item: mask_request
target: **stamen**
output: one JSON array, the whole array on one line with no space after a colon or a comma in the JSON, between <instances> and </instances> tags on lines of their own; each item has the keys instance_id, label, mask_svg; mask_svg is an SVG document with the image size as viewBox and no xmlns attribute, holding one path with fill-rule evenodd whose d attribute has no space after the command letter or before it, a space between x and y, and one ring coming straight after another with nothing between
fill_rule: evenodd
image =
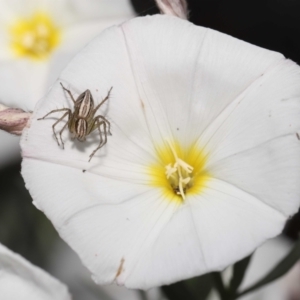
<instances>
[{"instance_id":1,"label":"stamen","mask_svg":"<svg viewBox=\"0 0 300 300\"><path fill-rule=\"evenodd\" d=\"M176 173L177 172L177 168L176 167L172 167L171 163L167 165L166 168L166 172L165 172L168 180L169 178L169 177L173 176L175 172Z\"/></svg>"},{"instance_id":2,"label":"stamen","mask_svg":"<svg viewBox=\"0 0 300 300\"><path fill-rule=\"evenodd\" d=\"M178 156L173 146L168 141L168 143L173 154L175 160L174 164L170 163L165 167L166 169L165 173L167 178L168 179L171 186L176 194L179 195L185 200L185 194L187 189L191 187L192 178L190 175L193 171L194 168L178 157Z\"/></svg>"},{"instance_id":3,"label":"stamen","mask_svg":"<svg viewBox=\"0 0 300 300\"><path fill-rule=\"evenodd\" d=\"M188 164L179 158L177 158L177 162L186 172L191 173L192 173L192 172L194 168L192 167Z\"/></svg>"},{"instance_id":4,"label":"stamen","mask_svg":"<svg viewBox=\"0 0 300 300\"><path fill-rule=\"evenodd\" d=\"M49 56L50 53L55 49L59 42L60 38L60 31L55 25L50 17L46 13L37 12L27 19L20 19L10 27L11 44L12 48L16 55L22 57L26 57L34 59L43 59Z\"/></svg>"}]
</instances>

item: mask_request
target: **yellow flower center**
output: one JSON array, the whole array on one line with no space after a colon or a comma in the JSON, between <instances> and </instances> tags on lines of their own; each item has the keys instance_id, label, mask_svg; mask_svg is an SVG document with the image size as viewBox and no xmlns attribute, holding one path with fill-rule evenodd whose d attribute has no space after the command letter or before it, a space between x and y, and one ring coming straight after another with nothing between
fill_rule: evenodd
<instances>
[{"instance_id":1,"label":"yellow flower center","mask_svg":"<svg viewBox=\"0 0 300 300\"><path fill-rule=\"evenodd\" d=\"M11 47L15 54L19 57L25 57L37 60L46 59L56 47L59 44L61 32L59 28L57 28L49 16L45 13L37 12L27 19L20 19L12 25L10 26L9 30L11 38Z\"/></svg>"},{"instance_id":2,"label":"yellow flower center","mask_svg":"<svg viewBox=\"0 0 300 300\"><path fill-rule=\"evenodd\" d=\"M177 143L172 144L168 142L164 146L157 149L158 158L157 163L150 166L151 184L162 189L165 196L172 201L183 202L186 198L187 195L197 194L201 193L210 177L208 173L205 169L207 158L203 150L195 146L192 146L185 149L183 148Z\"/></svg>"}]
</instances>

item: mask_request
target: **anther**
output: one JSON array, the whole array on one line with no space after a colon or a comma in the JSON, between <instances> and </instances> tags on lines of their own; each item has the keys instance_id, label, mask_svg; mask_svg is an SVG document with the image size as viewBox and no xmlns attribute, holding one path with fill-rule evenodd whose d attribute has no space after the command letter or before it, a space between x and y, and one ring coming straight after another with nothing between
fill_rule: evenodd
<instances>
[{"instance_id":1,"label":"anther","mask_svg":"<svg viewBox=\"0 0 300 300\"><path fill-rule=\"evenodd\" d=\"M175 162L174 163L170 163L165 167L166 169L165 173L168 180L175 194L180 195L185 201L185 194L187 189L191 187L191 178L193 170L193 167L186 163L186 162L179 158L175 150L172 145L168 142L171 150L173 154Z\"/></svg>"}]
</instances>

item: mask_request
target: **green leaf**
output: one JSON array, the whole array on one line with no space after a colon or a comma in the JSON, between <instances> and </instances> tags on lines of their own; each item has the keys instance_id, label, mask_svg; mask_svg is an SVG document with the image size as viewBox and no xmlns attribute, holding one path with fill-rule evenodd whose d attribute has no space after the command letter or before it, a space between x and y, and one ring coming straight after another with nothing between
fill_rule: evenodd
<instances>
[{"instance_id":1,"label":"green leaf","mask_svg":"<svg viewBox=\"0 0 300 300\"><path fill-rule=\"evenodd\" d=\"M213 286L213 280L210 273L197 277L193 278L183 281L172 284L168 286L162 286L162 290L165 296L170 300L179 300L186 299L191 300L195 299L200 300L205 300L209 294Z\"/></svg>"},{"instance_id":2,"label":"green leaf","mask_svg":"<svg viewBox=\"0 0 300 300\"><path fill-rule=\"evenodd\" d=\"M195 299L194 296L187 287L183 281L166 286L162 286L162 291L165 296L170 300L178 300L187 299L191 300Z\"/></svg>"},{"instance_id":3,"label":"green leaf","mask_svg":"<svg viewBox=\"0 0 300 300\"><path fill-rule=\"evenodd\" d=\"M215 272L211 273L213 277L214 281L214 283L215 287L218 292L221 299L222 300L227 300L231 299L230 297L229 290L227 290L224 284L222 277L222 273L220 272Z\"/></svg>"},{"instance_id":4,"label":"green leaf","mask_svg":"<svg viewBox=\"0 0 300 300\"><path fill-rule=\"evenodd\" d=\"M230 282L229 289L231 295L235 295L240 285L241 284L245 274L248 266L250 262L252 254L234 264L233 269L233 274Z\"/></svg>"},{"instance_id":5,"label":"green leaf","mask_svg":"<svg viewBox=\"0 0 300 300\"><path fill-rule=\"evenodd\" d=\"M195 277L185 281L186 286L187 286L190 291L194 296L195 299L200 300L206 300L213 286L213 279L210 273L197 277Z\"/></svg>"},{"instance_id":6,"label":"green leaf","mask_svg":"<svg viewBox=\"0 0 300 300\"><path fill-rule=\"evenodd\" d=\"M279 278L288 272L300 258L300 238L296 243L293 248L287 256L268 274L262 279L252 286L243 291L237 295L237 298L248 293L253 291Z\"/></svg>"}]
</instances>

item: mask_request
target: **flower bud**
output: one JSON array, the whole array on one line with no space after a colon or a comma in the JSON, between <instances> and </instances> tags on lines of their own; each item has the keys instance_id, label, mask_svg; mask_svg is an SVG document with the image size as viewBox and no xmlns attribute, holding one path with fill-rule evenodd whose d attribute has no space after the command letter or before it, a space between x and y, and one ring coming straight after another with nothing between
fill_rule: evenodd
<instances>
[{"instance_id":1,"label":"flower bud","mask_svg":"<svg viewBox=\"0 0 300 300\"><path fill-rule=\"evenodd\" d=\"M16 108L10 108L0 104L0 129L16 135L21 135L24 128L27 124L30 117L31 113L23 111L23 110Z\"/></svg>"},{"instance_id":2,"label":"flower bud","mask_svg":"<svg viewBox=\"0 0 300 300\"><path fill-rule=\"evenodd\" d=\"M164 14L176 16L183 19L188 19L188 13L186 0L156 0L156 2L161 12Z\"/></svg>"}]
</instances>

